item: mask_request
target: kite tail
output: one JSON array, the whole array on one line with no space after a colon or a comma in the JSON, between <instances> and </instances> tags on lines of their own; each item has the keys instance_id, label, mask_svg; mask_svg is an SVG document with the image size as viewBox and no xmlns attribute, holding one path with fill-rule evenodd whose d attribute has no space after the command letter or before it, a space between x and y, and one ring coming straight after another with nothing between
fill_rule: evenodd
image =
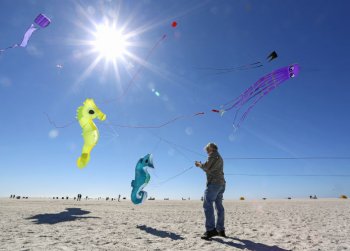
<instances>
[{"instance_id":1,"label":"kite tail","mask_svg":"<svg viewBox=\"0 0 350 251\"><path fill-rule=\"evenodd\" d=\"M89 163L90 159L90 154L93 149L95 146L97 142L97 140L93 141L92 145L91 142L93 140L89 140L89 142L91 143L86 143L88 140L85 136L84 139L85 143L84 143L81 156L78 158L77 162L77 166L81 169L83 168Z\"/></svg>"},{"instance_id":2,"label":"kite tail","mask_svg":"<svg viewBox=\"0 0 350 251\"><path fill-rule=\"evenodd\" d=\"M235 128L238 128L236 129L240 128L241 123L245 120L247 116L253 108L263 97L264 96L261 96L257 98L248 108L241 117L238 123L239 124L234 124Z\"/></svg>"},{"instance_id":3,"label":"kite tail","mask_svg":"<svg viewBox=\"0 0 350 251\"><path fill-rule=\"evenodd\" d=\"M138 193L133 191L131 198L132 202L135 204L140 204L146 200L148 195L146 191L139 191Z\"/></svg>"},{"instance_id":4,"label":"kite tail","mask_svg":"<svg viewBox=\"0 0 350 251\"><path fill-rule=\"evenodd\" d=\"M80 157L79 157L77 161L77 165L79 168L80 169L84 168L89 162L90 160L90 153L82 153Z\"/></svg>"},{"instance_id":5,"label":"kite tail","mask_svg":"<svg viewBox=\"0 0 350 251\"><path fill-rule=\"evenodd\" d=\"M141 202L142 202L147 199L148 195L149 194L145 191L140 191L138 195L141 199L140 198Z\"/></svg>"}]
</instances>

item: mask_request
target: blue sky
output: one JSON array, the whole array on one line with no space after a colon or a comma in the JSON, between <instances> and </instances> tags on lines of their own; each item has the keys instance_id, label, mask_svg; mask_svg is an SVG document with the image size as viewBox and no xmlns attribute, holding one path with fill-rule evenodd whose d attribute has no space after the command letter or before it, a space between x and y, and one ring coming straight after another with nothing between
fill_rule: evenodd
<instances>
[{"instance_id":1,"label":"blue sky","mask_svg":"<svg viewBox=\"0 0 350 251\"><path fill-rule=\"evenodd\" d=\"M292 157L315 156L349 156L350 101L348 95L350 88L348 77L350 66L350 19L347 12L350 6L349 1L159 1L1 1L0 49L20 41L25 31L39 13L43 13L51 18L51 25L34 33L27 47L8 50L0 55L0 98L2 106L0 129L0 197L15 194L31 196L71 196L79 193L93 197L122 195L129 197L136 161L150 151L154 155L155 169L151 171L151 182L146 188L150 196L177 198L185 197L200 198L205 187L205 173L194 167L180 177L161 185L156 185L192 166L195 160L205 160L203 148L208 142L216 142L223 157ZM342 194L350 194L350 177L313 177L227 176L226 198L235 199L242 195L248 198L267 198L303 197L314 193L321 197L336 197ZM83 74L98 56L86 42L93 40L94 24L117 20L119 27L125 27L125 32L138 33L129 39L134 45L126 49L138 58L144 59L158 40L166 33L167 38L157 46L126 95L118 99L141 64L133 58L125 57L125 61L118 61L119 76L111 64L102 60L87 74ZM299 76L286 82L268 95L255 107L237 132L232 127L233 113L228 112L222 117L208 111L234 98L265 74L296 62L302 67ZM350 174L349 160L232 160L226 159L225 174ZM62 129L56 129L49 123L45 113L60 126L74 121L76 110L87 97L94 98L98 106L107 116L108 122L96 122L100 132L100 140L93 151L89 165L82 171L75 164L83 143L79 124L75 123ZM237 66L263 60L264 67L252 70L220 75L209 75L197 67L224 67ZM180 115L187 115L204 110L205 116L183 119L158 129L143 129L121 128L110 124L156 125ZM275 49L280 56L270 63L265 63L266 56ZM179 22L176 28L171 27L172 20ZM161 94L156 96L152 88ZM117 102L105 102L115 98Z\"/></svg>"}]
</instances>

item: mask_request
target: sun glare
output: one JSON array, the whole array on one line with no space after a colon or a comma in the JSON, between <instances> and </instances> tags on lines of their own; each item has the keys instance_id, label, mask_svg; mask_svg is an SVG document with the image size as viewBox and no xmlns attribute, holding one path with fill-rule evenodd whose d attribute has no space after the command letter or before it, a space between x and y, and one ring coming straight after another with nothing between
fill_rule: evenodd
<instances>
[{"instance_id":1,"label":"sun glare","mask_svg":"<svg viewBox=\"0 0 350 251\"><path fill-rule=\"evenodd\" d=\"M148 27L141 26L132 30L128 29L128 22L124 23L118 22L118 16L111 18L103 17L102 23L97 23L90 17L90 13L83 8L81 10L88 20L89 25L85 26L85 23L78 23L82 29L88 33L89 37L87 40L85 35L85 39L77 40L77 44L86 46L86 49L82 52L77 54L76 58L80 58L81 55L89 56L92 60L76 81L75 87L81 84L96 68L102 71L100 75L101 82L104 82L105 77L109 77L110 67L113 71L118 84L118 88L122 91L121 76L125 76L125 71L130 76L140 71L135 72L134 65L136 63L151 70L151 66L147 64L147 58L145 59L139 57L133 53L133 49L146 46L142 42L138 41L138 36L152 28L152 26ZM156 46L161 42L158 41L155 46ZM164 34L161 40L164 40Z\"/></svg>"},{"instance_id":2,"label":"sun glare","mask_svg":"<svg viewBox=\"0 0 350 251\"><path fill-rule=\"evenodd\" d=\"M95 37L96 39L93 44L95 49L100 55L102 57L109 60L116 60L122 57L126 52L127 42L125 36L113 26L102 25L102 26L97 27L97 32L96 30Z\"/></svg>"}]
</instances>

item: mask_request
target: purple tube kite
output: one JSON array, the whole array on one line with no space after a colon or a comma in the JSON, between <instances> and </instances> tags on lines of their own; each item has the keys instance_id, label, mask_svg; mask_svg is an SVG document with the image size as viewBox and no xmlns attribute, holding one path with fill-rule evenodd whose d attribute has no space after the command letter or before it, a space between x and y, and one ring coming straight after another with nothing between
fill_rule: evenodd
<instances>
[{"instance_id":1,"label":"purple tube kite","mask_svg":"<svg viewBox=\"0 0 350 251\"><path fill-rule=\"evenodd\" d=\"M233 109L236 111L235 113L233 125L236 129L238 129L249 113L258 102L266 95L273 90L279 86L285 81L298 75L300 69L298 64L294 64L289 66L281 68L272 72L261 78L255 83L251 86L238 97L222 105L220 110L214 109L211 111L219 113L222 115L226 112ZM250 103L249 107L245 110L243 114L239 117L239 113L242 107L248 103Z\"/></svg>"},{"instance_id":2,"label":"purple tube kite","mask_svg":"<svg viewBox=\"0 0 350 251\"><path fill-rule=\"evenodd\" d=\"M3 49L0 49L0 53L1 53L8 49L19 47L26 47L31 36L32 36L33 32L41 28L44 28L48 26L51 22L51 21L49 18L42 14L40 14L35 18L34 22L35 24L32 24L30 26L25 33L21 42L17 44L18 43L14 44L13 45ZM36 25L40 27L35 27L35 25L36 23Z\"/></svg>"}]
</instances>

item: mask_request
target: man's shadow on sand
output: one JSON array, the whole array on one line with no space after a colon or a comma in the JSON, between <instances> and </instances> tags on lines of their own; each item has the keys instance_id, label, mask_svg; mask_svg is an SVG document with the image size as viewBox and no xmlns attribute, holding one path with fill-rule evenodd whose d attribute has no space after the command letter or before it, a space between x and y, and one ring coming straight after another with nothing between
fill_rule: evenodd
<instances>
[{"instance_id":1,"label":"man's shadow on sand","mask_svg":"<svg viewBox=\"0 0 350 251\"><path fill-rule=\"evenodd\" d=\"M100 218L98 217L91 217L87 216L81 217L81 215L85 215L90 213L90 211L86 211L79 208L66 208L65 211L59 213L53 214L41 214L35 215L31 217L25 218L29 220L34 220L33 223L38 224L55 224L63 222L72 221L79 219L96 218Z\"/></svg>"},{"instance_id":2,"label":"man's shadow on sand","mask_svg":"<svg viewBox=\"0 0 350 251\"><path fill-rule=\"evenodd\" d=\"M167 231L158 230L154 228L150 227L148 227L145 225L138 225L137 228L146 232L147 233L154 235L158 237L165 238L169 238L173 240L183 240L185 239L181 236L177 234Z\"/></svg>"},{"instance_id":3,"label":"man's shadow on sand","mask_svg":"<svg viewBox=\"0 0 350 251\"><path fill-rule=\"evenodd\" d=\"M240 249L243 249L253 251L291 251L286 249L285 249L277 247L278 246L270 246L260 243L256 243L252 241L248 240L244 240L237 238L228 237L224 239L218 238L212 238L212 240L226 245ZM227 239L232 240L230 241L226 241ZM239 242L241 243L236 243Z\"/></svg>"}]
</instances>

